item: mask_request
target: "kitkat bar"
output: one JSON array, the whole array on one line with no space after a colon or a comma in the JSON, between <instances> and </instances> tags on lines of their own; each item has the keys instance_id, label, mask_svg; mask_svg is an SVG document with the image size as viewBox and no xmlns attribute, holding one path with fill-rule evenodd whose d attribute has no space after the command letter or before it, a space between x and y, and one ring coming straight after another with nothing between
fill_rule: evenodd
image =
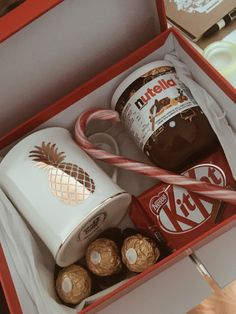
<instances>
[{"instance_id":1,"label":"kitkat bar","mask_svg":"<svg viewBox=\"0 0 236 314\"><path fill-rule=\"evenodd\" d=\"M219 221L219 217L223 220L234 214L234 206L190 192L183 188L176 186L172 186L164 183L160 183L145 192L132 202L132 206L130 212L130 217L134 224L138 229L146 232L150 235L161 238L159 240L165 240L169 247L173 249L178 249L187 244L213 227ZM223 186L234 187L235 183L223 151L219 150L203 159L191 168L184 172L184 175L198 180L205 181L216 185Z\"/></svg>"}]
</instances>

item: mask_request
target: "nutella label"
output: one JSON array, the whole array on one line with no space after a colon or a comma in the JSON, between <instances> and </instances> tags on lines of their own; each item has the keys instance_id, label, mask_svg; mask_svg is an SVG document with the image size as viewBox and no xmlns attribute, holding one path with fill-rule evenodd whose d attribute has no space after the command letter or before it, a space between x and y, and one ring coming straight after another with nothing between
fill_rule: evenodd
<instances>
[{"instance_id":1,"label":"nutella label","mask_svg":"<svg viewBox=\"0 0 236 314\"><path fill-rule=\"evenodd\" d=\"M180 233L178 234L189 232L198 227L209 219L213 210L220 206L220 202L204 197L192 193L183 188L176 186L169 186L157 195L151 198L149 204L150 211L155 215L159 225L165 232L170 233ZM199 165L188 170L184 175L194 178L201 181L205 181L212 184L222 186L226 186L226 178L222 169L214 165L209 165Z\"/></svg>"},{"instance_id":2,"label":"nutella label","mask_svg":"<svg viewBox=\"0 0 236 314\"><path fill-rule=\"evenodd\" d=\"M146 83L137 90L133 94L128 100L122 111L121 119L126 127L133 136L137 144L143 149L146 143L155 131L165 123L169 121L171 127L175 127L175 122L170 119L180 113L190 108L198 106L191 94L190 90L179 80L175 73L162 72L164 74L159 73L157 77L150 76L151 80L146 79ZM158 70L158 68L153 70Z\"/></svg>"}]
</instances>

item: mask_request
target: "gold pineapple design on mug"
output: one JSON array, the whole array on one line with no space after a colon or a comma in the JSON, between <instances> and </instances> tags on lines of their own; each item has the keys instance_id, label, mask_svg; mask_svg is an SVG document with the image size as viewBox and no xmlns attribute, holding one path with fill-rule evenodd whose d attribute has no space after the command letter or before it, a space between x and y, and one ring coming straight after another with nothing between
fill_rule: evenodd
<instances>
[{"instance_id":1,"label":"gold pineapple design on mug","mask_svg":"<svg viewBox=\"0 0 236 314\"><path fill-rule=\"evenodd\" d=\"M64 152L58 152L58 149L55 144L48 143L42 142L41 146L35 146L34 150L30 151L29 156L31 158L35 161L37 166L44 169L48 170L48 179L49 187L53 194L55 196L65 203L70 205L74 205L83 201L87 199L95 190L95 185L93 179L91 179L88 173L78 166L74 164L70 163L64 162L66 156Z\"/></svg>"}]
</instances>

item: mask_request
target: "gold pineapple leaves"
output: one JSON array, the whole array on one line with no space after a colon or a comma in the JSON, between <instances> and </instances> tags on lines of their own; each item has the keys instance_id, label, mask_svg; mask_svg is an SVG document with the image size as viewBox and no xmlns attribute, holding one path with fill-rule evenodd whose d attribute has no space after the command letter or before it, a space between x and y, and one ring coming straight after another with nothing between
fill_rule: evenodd
<instances>
[{"instance_id":1,"label":"gold pineapple leaves","mask_svg":"<svg viewBox=\"0 0 236 314\"><path fill-rule=\"evenodd\" d=\"M38 162L42 162L49 165L54 165L56 166L64 161L65 157L66 157L64 152L62 152L58 153L58 149L56 146L56 144L51 144L50 142L46 144L44 143L46 142L42 142L41 146L35 146L35 150L30 151L30 153L29 157Z\"/></svg>"}]
</instances>

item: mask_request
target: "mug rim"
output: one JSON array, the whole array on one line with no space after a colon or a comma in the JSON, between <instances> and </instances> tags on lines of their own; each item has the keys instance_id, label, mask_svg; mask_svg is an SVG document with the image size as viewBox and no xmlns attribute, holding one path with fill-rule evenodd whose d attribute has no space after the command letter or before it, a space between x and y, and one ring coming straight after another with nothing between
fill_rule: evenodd
<instances>
[{"instance_id":1,"label":"mug rim","mask_svg":"<svg viewBox=\"0 0 236 314\"><path fill-rule=\"evenodd\" d=\"M119 221L115 224L117 225L120 223L127 213L131 202L132 196L128 192L124 191L123 192L119 192L107 198L100 203L92 209L92 211L85 217L82 220L71 232L67 237L67 238L62 241L54 257L56 264L62 267L65 267L72 263L63 263L62 261L67 247L74 237L78 235L85 225L96 213L99 214L99 213L106 205L110 203L111 200L118 200L123 196L127 204L124 213L119 217ZM83 256L84 254L83 248L82 251L80 255ZM79 256L74 262L78 261L80 258ZM90 237L87 238L90 242L92 241ZM97 237L96 232L93 236ZM78 241L82 241L80 240L78 239Z\"/></svg>"}]
</instances>

